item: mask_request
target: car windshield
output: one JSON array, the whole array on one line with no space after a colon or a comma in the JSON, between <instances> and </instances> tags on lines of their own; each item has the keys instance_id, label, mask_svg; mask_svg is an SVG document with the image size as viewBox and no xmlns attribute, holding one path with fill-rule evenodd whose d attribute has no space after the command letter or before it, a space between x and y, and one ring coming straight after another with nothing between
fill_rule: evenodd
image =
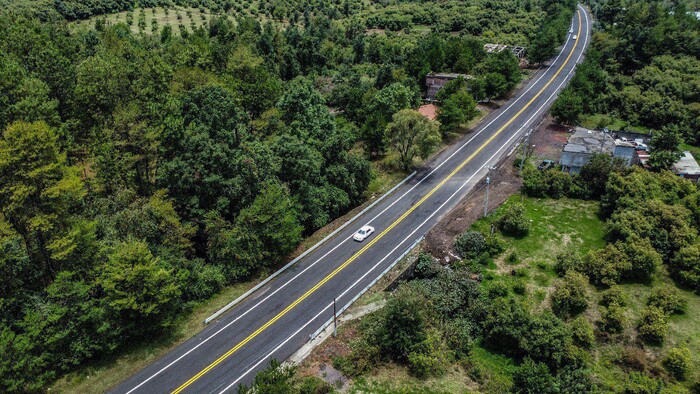
<instances>
[{"instance_id":1,"label":"car windshield","mask_svg":"<svg viewBox=\"0 0 700 394\"><path fill-rule=\"evenodd\" d=\"M365 231L364 230L360 230L359 229L358 234L363 235L365 234Z\"/></svg>"}]
</instances>

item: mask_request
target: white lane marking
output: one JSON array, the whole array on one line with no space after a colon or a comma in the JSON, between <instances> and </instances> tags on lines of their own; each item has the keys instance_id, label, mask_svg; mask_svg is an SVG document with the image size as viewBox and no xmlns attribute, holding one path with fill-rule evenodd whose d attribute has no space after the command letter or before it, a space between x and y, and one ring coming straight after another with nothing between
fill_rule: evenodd
<instances>
[{"instance_id":1,"label":"white lane marking","mask_svg":"<svg viewBox=\"0 0 700 394\"><path fill-rule=\"evenodd\" d=\"M566 78L559 84L555 90L540 107L494 154L485 161L483 165L468 178L460 187L427 218L395 247L370 269L342 293L336 298L338 299L342 297L363 280L402 245L410 238L450 201L482 170L486 167L489 162L511 143L511 142L535 117L540 115L542 108L546 106L552 99L556 97L563 84L567 82L569 77L576 68L575 66L566 74ZM221 391L220 394L224 393L237 384L248 374L258 367L283 346L319 317L323 313L333 305L333 302L325 307L316 315L276 347L263 357L254 365L247 370L228 386ZM581 52L577 57L576 61L574 65L578 63L584 52L588 39L588 32ZM586 29L588 29L589 23L586 11L582 8L586 23Z\"/></svg>"},{"instance_id":2,"label":"white lane marking","mask_svg":"<svg viewBox=\"0 0 700 394\"><path fill-rule=\"evenodd\" d=\"M472 137L446 158L442 162L397 199L367 222L366 225L371 223L400 201L451 159L497 120L501 117L526 95L530 90L536 86L543 77L549 73L552 67L550 66L524 91L508 106L487 124L481 127ZM265 298L254 305L247 311L205 339L176 359L131 389L125 394L130 394L181 360L185 357L246 315L279 291L295 280L301 275L314 266L343 244L353 237L349 236L306 268L285 283ZM566 42L552 64L556 63L563 53L570 39L568 37Z\"/></svg>"}]
</instances>

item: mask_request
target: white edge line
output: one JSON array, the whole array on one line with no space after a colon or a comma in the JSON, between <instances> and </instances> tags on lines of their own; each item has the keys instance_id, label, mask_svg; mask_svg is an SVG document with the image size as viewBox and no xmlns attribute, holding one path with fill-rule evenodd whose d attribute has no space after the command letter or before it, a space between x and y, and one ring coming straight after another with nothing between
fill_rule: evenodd
<instances>
[{"instance_id":1,"label":"white edge line","mask_svg":"<svg viewBox=\"0 0 700 394\"><path fill-rule=\"evenodd\" d=\"M328 240L344 229L353 222L375 206L416 175L416 170L400 182L346 222L308 249L287 264L246 292L225 306L209 317L204 320L204 325L208 324L249 296L251 294L258 290L306 256Z\"/></svg>"},{"instance_id":2,"label":"white edge line","mask_svg":"<svg viewBox=\"0 0 700 394\"><path fill-rule=\"evenodd\" d=\"M510 145L513 139L537 116L541 115L540 111L536 111L507 141L504 145L500 148L471 176L444 202L437 209L386 255L369 270L336 298L342 297L374 270L385 260L420 229L429 220L438 212L478 174L487 166L495 156L499 155L504 148ZM219 393L222 394L238 383L245 376L265 361L300 332L319 317L319 316L334 304L332 302L323 309L303 326L290 336L257 362L254 366L250 368L241 375L233 382ZM588 33L584 42L584 48L577 58L574 67L567 73L567 77L558 85L555 91L544 103L540 108L547 105L549 101L556 97L561 88L564 83L568 82L568 78L576 68L575 66L583 55L588 39ZM583 9L587 28L589 24L587 13Z\"/></svg>"},{"instance_id":3,"label":"white edge line","mask_svg":"<svg viewBox=\"0 0 700 394\"><path fill-rule=\"evenodd\" d=\"M348 237L305 269L298 274L255 305L250 309L199 343L191 349L131 389L125 394L130 394L155 377L163 372L217 335L268 299L308 270L352 237ZM380 216L414 189L450 160L465 147L470 143L487 128L502 116L513 106L523 98L548 72L551 68L551 65L524 91L506 108L487 124L483 126L467 141L461 145L458 149L445 159L436 167L390 205L370 220L367 225ZM560 58L570 39L568 38L559 53L553 62L554 64Z\"/></svg>"}]
</instances>

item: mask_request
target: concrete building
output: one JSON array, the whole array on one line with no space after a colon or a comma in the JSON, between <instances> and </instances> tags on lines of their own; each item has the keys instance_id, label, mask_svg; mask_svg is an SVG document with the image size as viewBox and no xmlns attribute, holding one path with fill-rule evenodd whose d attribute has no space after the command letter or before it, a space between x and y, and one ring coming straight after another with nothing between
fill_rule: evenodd
<instances>
[{"instance_id":1,"label":"concrete building","mask_svg":"<svg viewBox=\"0 0 700 394\"><path fill-rule=\"evenodd\" d=\"M577 127L574 134L568 140L564 147L560 160L560 164L563 171L569 172L574 174L579 173L582 167L589 162L592 154L604 154L613 155L616 147L615 141L612 136L608 133Z\"/></svg>"},{"instance_id":2,"label":"concrete building","mask_svg":"<svg viewBox=\"0 0 700 394\"><path fill-rule=\"evenodd\" d=\"M460 77L464 78L466 80L473 79L473 76L465 74L451 73L434 73L430 72L426 77L426 82L427 90L426 99L429 101L434 101L437 93L445 84L451 81Z\"/></svg>"},{"instance_id":3,"label":"concrete building","mask_svg":"<svg viewBox=\"0 0 700 394\"><path fill-rule=\"evenodd\" d=\"M676 174L684 178L697 182L700 177L700 167L690 152L684 150L682 158L672 166Z\"/></svg>"},{"instance_id":4,"label":"concrete building","mask_svg":"<svg viewBox=\"0 0 700 394\"><path fill-rule=\"evenodd\" d=\"M626 141L619 139L615 139L615 145L613 155L615 158L619 158L623 160L627 166L639 164L640 160L638 154L637 147L637 143Z\"/></svg>"}]
</instances>

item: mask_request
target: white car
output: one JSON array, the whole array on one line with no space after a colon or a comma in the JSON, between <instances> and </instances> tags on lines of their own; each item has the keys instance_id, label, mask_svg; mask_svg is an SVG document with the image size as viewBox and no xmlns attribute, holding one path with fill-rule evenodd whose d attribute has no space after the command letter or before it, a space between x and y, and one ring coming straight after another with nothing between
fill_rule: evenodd
<instances>
[{"instance_id":1,"label":"white car","mask_svg":"<svg viewBox=\"0 0 700 394\"><path fill-rule=\"evenodd\" d=\"M577 38L577 35L573 35L572 38L574 40L578 39Z\"/></svg>"},{"instance_id":2,"label":"white car","mask_svg":"<svg viewBox=\"0 0 700 394\"><path fill-rule=\"evenodd\" d=\"M569 31L569 34L572 34L573 33L573 29L572 27Z\"/></svg>"},{"instance_id":3,"label":"white car","mask_svg":"<svg viewBox=\"0 0 700 394\"><path fill-rule=\"evenodd\" d=\"M368 225L364 226L360 229L354 234L353 239L356 241L362 242L374 232L374 228Z\"/></svg>"}]
</instances>

